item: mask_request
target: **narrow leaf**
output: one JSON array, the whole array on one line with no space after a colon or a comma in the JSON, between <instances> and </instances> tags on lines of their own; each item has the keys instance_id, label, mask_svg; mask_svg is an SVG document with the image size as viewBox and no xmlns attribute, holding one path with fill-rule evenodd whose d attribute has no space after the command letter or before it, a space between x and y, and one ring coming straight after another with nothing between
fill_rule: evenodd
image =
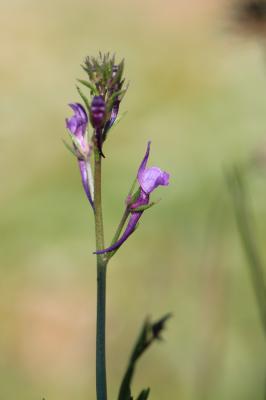
<instances>
[{"instance_id":1,"label":"narrow leaf","mask_svg":"<svg viewBox=\"0 0 266 400\"><path fill-rule=\"evenodd\" d=\"M137 207L138 208L136 208L131 209L137 212L141 212L146 210L150 208L159 203L160 199L159 200L151 202L150 204Z\"/></svg>"},{"instance_id":2,"label":"narrow leaf","mask_svg":"<svg viewBox=\"0 0 266 400\"><path fill-rule=\"evenodd\" d=\"M166 321L171 317L171 314L167 314L157 321L152 323L149 319L145 320L129 360L128 366L122 381L119 392L118 400L131 400L131 391L130 387L134 374L136 366L138 360L142 355L150 346L155 340L160 340L162 331L164 330ZM143 400L147 399L149 392L147 393L148 388L146 391L142 391L140 395L147 397L141 397L137 400Z\"/></svg>"},{"instance_id":3,"label":"narrow leaf","mask_svg":"<svg viewBox=\"0 0 266 400\"><path fill-rule=\"evenodd\" d=\"M98 92L96 87L91 83L87 81L81 79L77 79L78 83L79 82L90 89L93 95L98 95Z\"/></svg>"},{"instance_id":4,"label":"narrow leaf","mask_svg":"<svg viewBox=\"0 0 266 400\"><path fill-rule=\"evenodd\" d=\"M90 111L90 107L89 102L87 98L83 93L79 87L77 85L76 87L78 92L84 102L84 104L85 104L88 111L89 113Z\"/></svg>"}]
</instances>

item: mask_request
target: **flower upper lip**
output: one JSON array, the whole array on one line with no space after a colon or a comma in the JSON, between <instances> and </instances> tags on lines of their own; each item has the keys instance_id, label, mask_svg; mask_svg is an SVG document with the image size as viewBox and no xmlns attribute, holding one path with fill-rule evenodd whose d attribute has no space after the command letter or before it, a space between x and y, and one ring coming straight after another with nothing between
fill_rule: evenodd
<instances>
[{"instance_id":1,"label":"flower upper lip","mask_svg":"<svg viewBox=\"0 0 266 400\"><path fill-rule=\"evenodd\" d=\"M149 157L150 149L151 142L149 141L148 143L146 152L142 162L139 168L137 177L141 188L146 194L149 194L160 185L164 186L169 184L169 174L166 172L157 167L154 167L146 168L147 162Z\"/></svg>"}]
</instances>

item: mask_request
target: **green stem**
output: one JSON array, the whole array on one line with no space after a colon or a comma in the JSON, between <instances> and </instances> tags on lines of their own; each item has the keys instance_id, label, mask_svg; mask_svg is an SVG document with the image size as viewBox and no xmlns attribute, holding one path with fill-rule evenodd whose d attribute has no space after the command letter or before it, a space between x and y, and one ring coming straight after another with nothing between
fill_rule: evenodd
<instances>
[{"instance_id":1,"label":"green stem","mask_svg":"<svg viewBox=\"0 0 266 400\"><path fill-rule=\"evenodd\" d=\"M116 243L120 236L122 230L126 222L128 217L130 214L130 210L128 206L127 206L123 214L116 231L114 236L111 242L110 246L111 246ZM129 192L127 197L131 196L134 190L135 186L137 182L137 178L135 178ZM114 251L107 254L107 260L109 261L111 257L115 254L118 249L114 250Z\"/></svg>"},{"instance_id":2,"label":"green stem","mask_svg":"<svg viewBox=\"0 0 266 400\"><path fill-rule=\"evenodd\" d=\"M105 351L105 335L106 291L106 269L108 260L106 259L104 255L97 255L97 317L96 340L96 386L97 400L107 400L106 368ZM95 151L94 156L94 176L95 190L94 194L95 214L95 225L96 245L96 249L99 250L104 248L104 236L102 212L101 191L101 157L96 149Z\"/></svg>"}]
</instances>

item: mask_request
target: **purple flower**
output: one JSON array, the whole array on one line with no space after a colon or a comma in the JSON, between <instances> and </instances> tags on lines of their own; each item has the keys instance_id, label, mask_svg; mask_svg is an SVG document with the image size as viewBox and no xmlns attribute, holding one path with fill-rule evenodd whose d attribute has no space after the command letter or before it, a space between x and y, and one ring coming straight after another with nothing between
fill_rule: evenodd
<instances>
[{"instance_id":1,"label":"purple flower","mask_svg":"<svg viewBox=\"0 0 266 400\"><path fill-rule=\"evenodd\" d=\"M70 106L74 112L74 115L70 118L66 120L66 126L68 129L73 142L74 150L78 160L81 176L83 187L85 191L87 197L93 209L94 209L93 196L93 180L91 170L90 159L92 147L88 142L86 132L87 131L88 119L86 112L82 105L78 103L71 103Z\"/></svg>"},{"instance_id":2,"label":"purple flower","mask_svg":"<svg viewBox=\"0 0 266 400\"><path fill-rule=\"evenodd\" d=\"M85 140L85 135L88 123L88 118L85 110L81 104L77 103L70 103L69 105L72 109L74 111L74 115L70 118L66 120L66 126L71 134L75 136L76 140L80 146L81 150L85 151L88 150L88 147Z\"/></svg>"},{"instance_id":3,"label":"purple flower","mask_svg":"<svg viewBox=\"0 0 266 400\"><path fill-rule=\"evenodd\" d=\"M101 254L114 251L120 247L128 238L135 230L138 222L145 209L145 206L149 206L150 195L159 185L166 186L169 184L169 174L157 167L146 168L147 163L150 151L150 142L148 142L147 149L144 157L139 168L137 177L140 186L139 190L139 194L137 198L134 203L129 205L129 210L131 214L128 224L124 232L118 241L113 245L105 249L101 250L95 252L95 254ZM137 210L142 207L144 209Z\"/></svg>"}]
</instances>

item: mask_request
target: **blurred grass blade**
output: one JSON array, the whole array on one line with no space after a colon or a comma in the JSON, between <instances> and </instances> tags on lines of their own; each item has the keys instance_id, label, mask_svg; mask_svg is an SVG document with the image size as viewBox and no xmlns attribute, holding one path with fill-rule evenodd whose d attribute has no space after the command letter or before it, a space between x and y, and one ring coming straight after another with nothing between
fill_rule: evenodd
<instances>
[{"instance_id":1,"label":"blurred grass blade","mask_svg":"<svg viewBox=\"0 0 266 400\"><path fill-rule=\"evenodd\" d=\"M129 361L128 366L120 387L118 398L118 400L133 400L130 389L137 361L150 346L155 340L161 340L161 334L165 327L165 323L171 316L171 314L167 314L159 320L153 323L148 319L146 319L141 330L138 338L134 347ZM149 392L149 388L141 392L137 400L144 400L148 398Z\"/></svg>"},{"instance_id":2,"label":"blurred grass blade","mask_svg":"<svg viewBox=\"0 0 266 400\"><path fill-rule=\"evenodd\" d=\"M236 220L239 232L243 247L244 248L250 269L250 273L259 311L260 316L265 335L266 337L266 296L264 272L263 264L256 244L254 232L254 225L252 222L251 211L247 201L247 192L245 184L243 171L239 167L234 167L231 171L227 173L227 178L228 186L232 196Z\"/></svg>"}]
</instances>

